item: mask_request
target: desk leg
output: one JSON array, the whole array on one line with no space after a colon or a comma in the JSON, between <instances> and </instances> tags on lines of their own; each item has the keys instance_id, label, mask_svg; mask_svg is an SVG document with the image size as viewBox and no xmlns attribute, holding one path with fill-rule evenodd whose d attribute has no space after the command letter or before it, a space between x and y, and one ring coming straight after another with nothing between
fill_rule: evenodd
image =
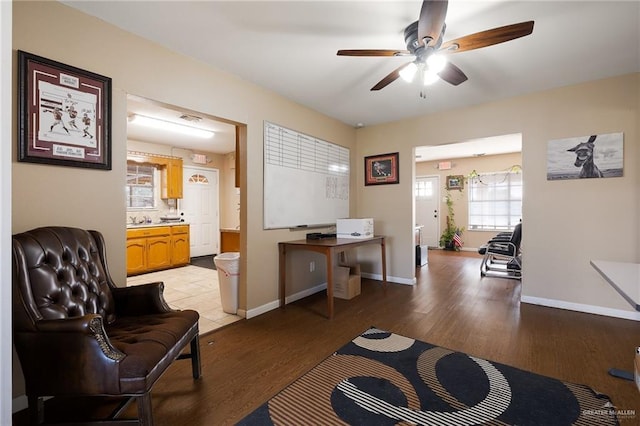
<instances>
[{"instance_id":1,"label":"desk leg","mask_svg":"<svg viewBox=\"0 0 640 426\"><path fill-rule=\"evenodd\" d=\"M285 289L286 271L286 250L284 244L279 243L279 286L280 306L282 309L285 305L286 293Z\"/></svg>"},{"instance_id":2,"label":"desk leg","mask_svg":"<svg viewBox=\"0 0 640 426\"><path fill-rule=\"evenodd\" d=\"M334 281L333 273L334 269L333 264L334 251L328 248L326 252L327 276L327 298L328 318L331 319L333 318L334 308L333 287Z\"/></svg>"},{"instance_id":3,"label":"desk leg","mask_svg":"<svg viewBox=\"0 0 640 426\"><path fill-rule=\"evenodd\" d=\"M383 238L381 242L381 251L382 271L383 285L386 290L387 284L386 263L386 250L385 239Z\"/></svg>"}]
</instances>

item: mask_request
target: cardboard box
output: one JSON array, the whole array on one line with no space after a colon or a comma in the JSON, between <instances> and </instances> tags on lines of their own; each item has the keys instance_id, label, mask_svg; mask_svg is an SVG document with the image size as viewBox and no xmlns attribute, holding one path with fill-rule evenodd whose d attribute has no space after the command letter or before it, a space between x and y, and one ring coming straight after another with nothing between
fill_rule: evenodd
<instances>
[{"instance_id":1,"label":"cardboard box","mask_svg":"<svg viewBox=\"0 0 640 426\"><path fill-rule=\"evenodd\" d=\"M366 239L374 237L374 224L372 218L362 218L360 219L337 219L336 226L336 233L337 238Z\"/></svg>"},{"instance_id":2,"label":"cardboard box","mask_svg":"<svg viewBox=\"0 0 640 426\"><path fill-rule=\"evenodd\" d=\"M361 293L361 283L360 264L350 266L348 265L341 265L336 267L334 271L333 282L334 282L333 295L338 298L345 299L351 299L357 296Z\"/></svg>"}]
</instances>

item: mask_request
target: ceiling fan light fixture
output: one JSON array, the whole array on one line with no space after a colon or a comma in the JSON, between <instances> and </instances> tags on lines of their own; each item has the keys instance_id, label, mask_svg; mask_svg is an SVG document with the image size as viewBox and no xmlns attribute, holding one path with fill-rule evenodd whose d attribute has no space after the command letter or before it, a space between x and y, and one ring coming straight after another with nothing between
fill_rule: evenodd
<instances>
[{"instance_id":1,"label":"ceiling fan light fixture","mask_svg":"<svg viewBox=\"0 0 640 426\"><path fill-rule=\"evenodd\" d=\"M194 127L155 118L144 116L137 114L133 114L130 118L130 123L152 128L203 138L211 138L214 136L214 132L209 130Z\"/></svg>"},{"instance_id":2,"label":"ceiling fan light fixture","mask_svg":"<svg viewBox=\"0 0 640 426\"><path fill-rule=\"evenodd\" d=\"M432 54L427 58L426 62L429 69L436 74L442 71L445 67L447 63L447 59L444 55L436 54Z\"/></svg>"},{"instance_id":3,"label":"ceiling fan light fixture","mask_svg":"<svg viewBox=\"0 0 640 426\"><path fill-rule=\"evenodd\" d=\"M426 69L423 75L423 84L426 86L430 85L434 83L440 79L440 78L437 73L432 70L429 68L427 69Z\"/></svg>"},{"instance_id":4,"label":"ceiling fan light fixture","mask_svg":"<svg viewBox=\"0 0 640 426\"><path fill-rule=\"evenodd\" d=\"M410 63L402 69L399 73L403 80L404 80L410 84L413 80L418 69L417 65L413 62L411 63Z\"/></svg>"}]
</instances>

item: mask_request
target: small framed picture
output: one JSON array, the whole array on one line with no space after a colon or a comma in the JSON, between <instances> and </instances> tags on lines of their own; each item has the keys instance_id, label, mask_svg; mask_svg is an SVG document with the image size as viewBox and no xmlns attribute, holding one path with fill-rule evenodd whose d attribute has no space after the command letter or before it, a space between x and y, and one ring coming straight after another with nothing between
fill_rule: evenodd
<instances>
[{"instance_id":1,"label":"small framed picture","mask_svg":"<svg viewBox=\"0 0 640 426\"><path fill-rule=\"evenodd\" d=\"M448 190L462 190L464 186L464 177L461 175L449 175L446 179L446 186Z\"/></svg>"},{"instance_id":2,"label":"small framed picture","mask_svg":"<svg viewBox=\"0 0 640 426\"><path fill-rule=\"evenodd\" d=\"M18 51L18 77L19 81L18 100L19 127L18 140L18 161L66 166L111 170L111 78L106 77L22 51Z\"/></svg>"},{"instance_id":3,"label":"small framed picture","mask_svg":"<svg viewBox=\"0 0 640 426\"><path fill-rule=\"evenodd\" d=\"M365 170L365 186L371 185L392 184L399 184L399 164L398 166L399 153L395 153L392 153L370 156L365 157L365 162L364 166Z\"/></svg>"}]
</instances>

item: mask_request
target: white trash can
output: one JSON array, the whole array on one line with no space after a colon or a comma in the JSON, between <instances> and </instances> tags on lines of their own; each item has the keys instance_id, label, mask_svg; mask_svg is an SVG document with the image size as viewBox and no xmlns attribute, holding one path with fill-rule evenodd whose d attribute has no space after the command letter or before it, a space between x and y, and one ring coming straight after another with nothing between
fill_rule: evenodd
<instances>
[{"instance_id":1,"label":"white trash can","mask_svg":"<svg viewBox=\"0 0 640 426\"><path fill-rule=\"evenodd\" d=\"M218 274L222 307L224 312L231 314L236 314L238 307L238 283L240 267L240 252L226 252L215 256L214 261Z\"/></svg>"}]
</instances>

